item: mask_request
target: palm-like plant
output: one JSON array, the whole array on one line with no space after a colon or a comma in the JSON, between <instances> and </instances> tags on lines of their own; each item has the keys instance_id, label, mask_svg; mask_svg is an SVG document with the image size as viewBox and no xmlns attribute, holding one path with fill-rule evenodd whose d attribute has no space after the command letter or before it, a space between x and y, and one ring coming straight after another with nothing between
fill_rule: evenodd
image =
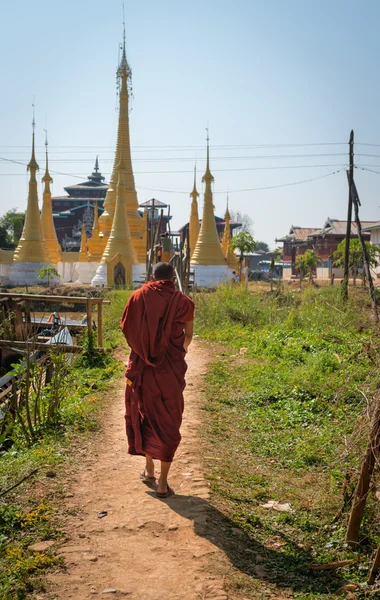
<instances>
[{"instance_id":1,"label":"palm-like plant","mask_svg":"<svg viewBox=\"0 0 380 600\"><path fill-rule=\"evenodd\" d=\"M354 287L356 284L356 280L359 270L363 268L364 263L363 258L363 253L360 241L357 237L350 239L349 256L349 269L352 273ZM365 243L367 250L370 267L376 267L380 261L380 249L366 240ZM334 262L334 266L344 268L344 258L346 245L346 241L344 238L339 244L336 250L333 254Z\"/></svg>"},{"instance_id":2,"label":"palm-like plant","mask_svg":"<svg viewBox=\"0 0 380 600\"><path fill-rule=\"evenodd\" d=\"M297 256L296 261L296 267L300 273L300 286L301 288L303 278L309 275L309 284L312 284L313 272L317 265L320 258L314 249L308 249L301 255Z\"/></svg>"},{"instance_id":3,"label":"palm-like plant","mask_svg":"<svg viewBox=\"0 0 380 600\"><path fill-rule=\"evenodd\" d=\"M232 238L231 242L231 246L233 250L237 249L240 253L239 261L240 265L240 280L241 278L242 266L244 254L251 253L255 250L257 245L250 233L246 231L242 231Z\"/></svg>"}]
</instances>

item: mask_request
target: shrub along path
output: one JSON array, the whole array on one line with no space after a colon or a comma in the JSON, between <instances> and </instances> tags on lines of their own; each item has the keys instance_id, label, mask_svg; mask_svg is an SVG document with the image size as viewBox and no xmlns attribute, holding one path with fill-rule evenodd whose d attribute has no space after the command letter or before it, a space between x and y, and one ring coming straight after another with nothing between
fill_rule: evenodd
<instances>
[{"instance_id":1,"label":"shrub along path","mask_svg":"<svg viewBox=\"0 0 380 600\"><path fill-rule=\"evenodd\" d=\"M67 515L64 526L67 537L65 543L59 550L65 558L67 570L50 575L51 589L48 597L64 600L71 598L78 600L97 597L105 598L126 596L134 600L172 600L176 599L197 600L227 600L220 569L228 566L222 544L218 543L214 526L217 518L220 529L222 517L208 504L209 488L201 465L200 428L200 404L202 397L199 393L208 359L208 352L196 341L188 354L189 367L185 397L185 417L182 429L183 439L171 472L170 483L177 492L174 497L163 500L156 499L153 492L140 481L138 475L144 465L142 457L130 457L127 453L123 419L124 377L116 396L110 399L109 412L93 456L86 457L80 468L75 483L66 490L65 509ZM106 516L99 518L100 512L107 512Z\"/></svg>"}]
</instances>

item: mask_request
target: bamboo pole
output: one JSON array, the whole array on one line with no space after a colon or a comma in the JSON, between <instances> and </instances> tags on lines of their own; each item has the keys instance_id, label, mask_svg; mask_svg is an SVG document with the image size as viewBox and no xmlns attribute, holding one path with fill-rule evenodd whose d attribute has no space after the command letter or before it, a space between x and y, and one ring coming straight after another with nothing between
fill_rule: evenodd
<instances>
[{"instance_id":1,"label":"bamboo pole","mask_svg":"<svg viewBox=\"0 0 380 600\"><path fill-rule=\"evenodd\" d=\"M349 187L348 210L347 221L346 238L346 243L344 259L344 278L342 284L342 297L345 302L348 298L349 267L349 252L351 231L352 217L352 197L351 190L353 182L354 164L354 134L353 129L350 134L349 147L349 159L350 163L349 176Z\"/></svg>"},{"instance_id":2,"label":"bamboo pole","mask_svg":"<svg viewBox=\"0 0 380 600\"><path fill-rule=\"evenodd\" d=\"M91 339L92 333L92 307L91 300L87 299L86 304L87 322L87 326L89 339Z\"/></svg>"},{"instance_id":3,"label":"bamboo pole","mask_svg":"<svg viewBox=\"0 0 380 600\"><path fill-rule=\"evenodd\" d=\"M352 507L349 519L345 540L348 545L356 545L359 541L360 528L373 473L379 453L380 445L380 395L377 399L369 435L366 452L362 465L357 484L354 494Z\"/></svg>"},{"instance_id":4,"label":"bamboo pole","mask_svg":"<svg viewBox=\"0 0 380 600\"><path fill-rule=\"evenodd\" d=\"M102 348L103 329L103 325L102 304L98 303L97 307L98 317L97 330L98 342L98 346Z\"/></svg>"},{"instance_id":5,"label":"bamboo pole","mask_svg":"<svg viewBox=\"0 0 380 600\"><path fill-rule=\"evenodd\" d=\"M370 570L367 582L368 585L372 585L374 584L380 569L380 545L377 549L375 556L374 561Z\"/></svg>"}]
</instances>

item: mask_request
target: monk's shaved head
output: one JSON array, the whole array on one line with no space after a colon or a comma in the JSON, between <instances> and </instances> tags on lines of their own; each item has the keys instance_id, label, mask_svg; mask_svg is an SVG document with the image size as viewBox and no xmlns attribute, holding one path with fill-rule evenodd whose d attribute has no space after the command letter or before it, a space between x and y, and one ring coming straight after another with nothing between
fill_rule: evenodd
<instances>
[{"instance_id":1,"label":"monk's shaved head","mask_svg":"<svg viewBox=\"0 0 380 600\"><path fill-rule=\"evenodd\" d=\"M174 277L174 270L171 264L164 262L160 262L162 263L157 263L153 268L153 276L155 280L172 280Z\"/></svg>"}]
</instances>

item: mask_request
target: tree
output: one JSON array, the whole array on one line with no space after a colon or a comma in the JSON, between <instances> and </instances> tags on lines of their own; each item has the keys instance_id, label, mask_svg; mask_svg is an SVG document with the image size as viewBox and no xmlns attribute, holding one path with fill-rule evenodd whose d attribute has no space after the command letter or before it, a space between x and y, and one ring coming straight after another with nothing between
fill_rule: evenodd
<instances>
[{"instance_id":1,"label":"tree","mask_svg":"<svg viewBox=\"0 0 380 600\"><path fill-rule=\"evenodd\" d=\"M241 213L240 211L230 211L231 220L241 224L241 226L233 230L235 235L240 232L248 232L252 237L253 233L253 221L249 215L245 213Z\"/></svg>"},{"instance_id":2,"label":"tree","mask_svg":"<svg viewBox=\"0 0 380 600\"><path fill-rule=\"evenodd\" d=\"M241 232L232 237L231 244L232 249L234 250L236 249L240 251L240 278L241 280L243 258L245 253L252 253L256 248L256 243L250 233L246 231L241 231Z\"/></svg>"},{"instance_id":3,"label":"tree","mask_svg":"<svg viewBox=\"0 0 380 600\"><path fill-rule=\"evenodd\" d=\"M356 281L359 270L363 268L364 261L363 260L363 253L359 238L350 238L349 261L349 269L352 275L354 285L356 285ZM367 241L365 243L367 250L369 262L369 267L376 267L380 261L380 249L374 245ZM334 265L343 269L344 263L344 257L346 245L346 240L344 239L339 244L336 250L333 254L334 261Z\"/></svg>"},{"instance_id":4,"label":"tree","mask_svg":"<svg viewBox=\"0 0 380 600\"><path fill-rule=\"evenodd\" d=\"M295 264L300 273L300 287L302 286L302 282L303 278L309 275L309 284L311 284L313 276L313 271L316 267L320 258L314 249L308 249L302 254L297 256Z\"/></svg>"},{"instance_id":5,"label":"tree","mask_svg":"<svg viewBox=\"0 0 380 600\"><path fill-rule=\"evenodd\" d=\"M257 241L256 244L256 250L261 250L265 252L269 253L270 251L269 247L267 243L263 241Z\"/></svg>"},{"instance_id":6,"label":"tree","mask_svg":"<svg viewBox=\"0 0 380 600\"><path fill-rule=\"evenodd\" d=\"M38 278L41 283L41 285L46 277L48 286L50 285L50 281L52 278L55 279L59 279L59 274L56 269L56 268L49 265L45 265L40 269L35 272L38 274Z\"/></svg>"},{"instance_id":7,"label":"tree","mask_svg":"<svg viewBox=\"0 0 380 600\"><path fill-rule=\"evenodd\" d=\"M24 224L25 218L25 213L18 213L16 207L6 212L0 219L0 247L15 248L17 245L21 236Z\"/></svg>"}]
</instances>

